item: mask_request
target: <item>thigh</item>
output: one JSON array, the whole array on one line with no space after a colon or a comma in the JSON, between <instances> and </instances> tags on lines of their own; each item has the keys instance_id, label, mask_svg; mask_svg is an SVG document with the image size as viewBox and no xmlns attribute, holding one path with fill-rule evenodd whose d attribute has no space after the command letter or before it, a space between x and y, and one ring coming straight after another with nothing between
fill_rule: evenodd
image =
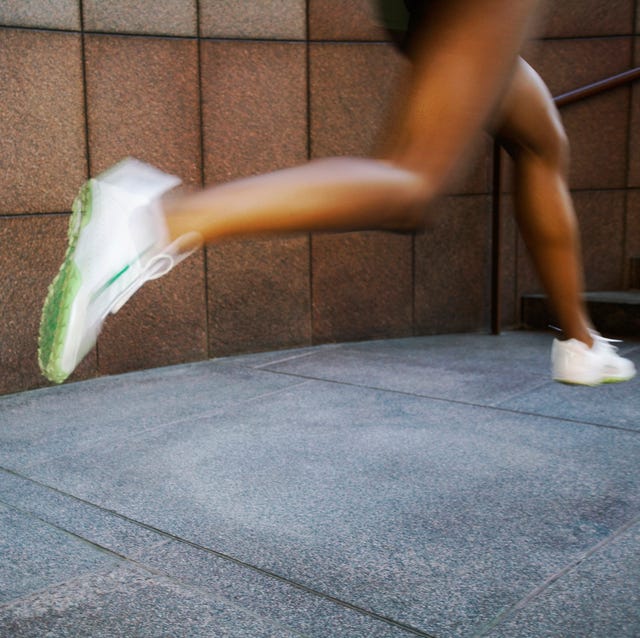
<instances>
[{"instance_id":1,"label":"thigh","mask_svg":"<svg viewBox=\"0 0 640 638\"><path fill-rule=\"evenodd\" d=\"M428 14L416 32L412 52L412 71L403 106L392 131L391 156L398 164L423 172L439 189L484 127L499 102L517 64L518 55L537 4L537 0L432 0Z\"/></svg>"}]
</instances>

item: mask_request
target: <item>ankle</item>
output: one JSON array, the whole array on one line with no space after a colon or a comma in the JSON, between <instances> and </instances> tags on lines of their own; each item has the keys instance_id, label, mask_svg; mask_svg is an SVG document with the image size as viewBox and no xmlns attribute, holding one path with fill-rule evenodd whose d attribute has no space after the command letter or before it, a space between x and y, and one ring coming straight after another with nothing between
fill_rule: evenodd
<instances>
[{"instance_id":1,"label":"ankle","mask_svg":"<svg viewBox=\"0 0 640 638\"><path fill-rule=\"evenodd\" d=\"M569 340L573 339L583 343L590 348L593 346L595 340L593 335L597 334L595 330L589 327L579 326L571 329L567 328L561 330L562 340Z\"/></svg>"}]
</instances>

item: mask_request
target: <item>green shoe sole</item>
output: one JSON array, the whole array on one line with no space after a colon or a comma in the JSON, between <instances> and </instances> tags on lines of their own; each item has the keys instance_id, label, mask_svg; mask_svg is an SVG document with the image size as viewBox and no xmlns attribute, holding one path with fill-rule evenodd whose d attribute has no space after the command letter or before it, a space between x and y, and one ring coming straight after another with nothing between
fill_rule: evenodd
<instances>
[{"instance_id":1,"label":"green shoe sole","mask_svg":"<svg viewBox=\"0 0 640 638\"><path fill-rule=\"evenodd\" d=\"M80 288L82 281L81 274L74 260L75 252L80 234L90 219L92 199L92 180L84 184L74 202L68 230L68 247L62 264L55 278L49 287L41 315L38 345L38 359L41 371L46 378L55 383L62 383L70 373L62 368L62 358L66 341L73 302Z\"/></svg>"}]
</instances>

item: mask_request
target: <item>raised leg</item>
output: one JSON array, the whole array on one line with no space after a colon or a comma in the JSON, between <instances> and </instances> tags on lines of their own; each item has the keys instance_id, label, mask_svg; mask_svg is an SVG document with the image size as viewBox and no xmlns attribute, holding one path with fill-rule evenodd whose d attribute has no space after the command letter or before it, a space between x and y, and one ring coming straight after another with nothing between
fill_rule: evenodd
<instances>
[{"instance_id":1,"label":"raised leg","mask_svg":"<svg viewBox=\"0 0 640 638\"><path fill-rule=\"evenodd\" d=\"M537 0L444 0L438 3L418 39L414 52L414 66L405 99L391 127L385 154L381 159L335 158L315 161L303 166L232 182L166 203L167 222L172 239L195 232L206 242L215 242L227 238L260 234L371 229L414 229L424 224L427 204L445 187L451 175L464 159L465 153L488 120L511 76Z\"/></svg>"}]
</instances>

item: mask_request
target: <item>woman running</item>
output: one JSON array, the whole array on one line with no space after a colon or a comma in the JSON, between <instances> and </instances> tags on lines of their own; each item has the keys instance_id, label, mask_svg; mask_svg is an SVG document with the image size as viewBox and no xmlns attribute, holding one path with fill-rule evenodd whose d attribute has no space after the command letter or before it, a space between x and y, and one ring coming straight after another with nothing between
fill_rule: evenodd
<instances>
[{"instance_id":1,"label":"woman running","mask_svg":"<svg viewBox=\"0 0 640 638\"><path fill-rule=\"evenodd\" d=\"M583 284L577 224L567 184L568 145L561 122L548 90L538 75L519 55L539 1L531 0L382 0L382 12L398 43L412 60L405 97L389 125L383 156L371 158L344 157L315 160L301 166L229 182L192 194L161 200L161 195L180 181L136 160L126 160L83 186L73 208L67 254L45 302L40 329L39 358L43 373L51 380L62 383L94 345L103 323L109 313L114 313L148 280L163 275L196 247L233 238L306 232L373 230L414 231L430 225L430 203L444 191L481 132L487 129L502 141L515 162L516 215L519 227L564 335L552 345L552 377L561 382L590 385L630 379L636 373L633 363L619 356L611 343L594 331L582 300Z\"/></svg>"}]
</instances>

